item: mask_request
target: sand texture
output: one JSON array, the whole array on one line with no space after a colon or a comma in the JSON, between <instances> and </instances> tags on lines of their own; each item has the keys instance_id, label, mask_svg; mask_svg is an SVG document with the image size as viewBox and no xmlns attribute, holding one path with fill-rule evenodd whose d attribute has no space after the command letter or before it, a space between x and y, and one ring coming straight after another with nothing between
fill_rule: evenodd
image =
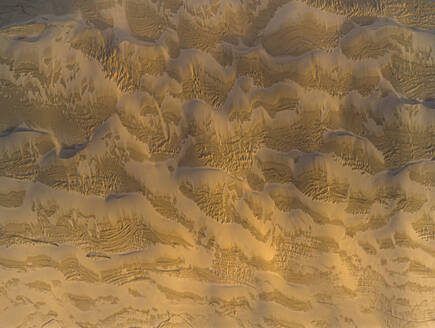
<instances>
[{"instance_id":1,"label":"sand texture","mask_svg":"<svg viewBox=\"0 0 435 328\"><path fill-rule=\"evenodd\" d=\"M0 327L11 328L202 328L206 327L283 328L434 328L435 324L435 1L425 0L0 0Z\"/></svg>"}]
</instances>

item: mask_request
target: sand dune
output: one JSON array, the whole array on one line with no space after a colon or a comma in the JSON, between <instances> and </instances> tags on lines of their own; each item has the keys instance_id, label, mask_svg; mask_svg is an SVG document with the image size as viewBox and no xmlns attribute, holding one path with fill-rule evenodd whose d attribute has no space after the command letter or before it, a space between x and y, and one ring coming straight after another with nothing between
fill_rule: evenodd
<instances>
[{"instance_id":1,"label":"sand dune","mask_svg":"<svg viewBox=\"0 0 435 328\"><path fill-rule=\"evenodd\" d=\"M113 0L33 1L1 0L0 11L0 327L295 327L434 327L435 323L435 109L435 2L428 0L375 0L371 1L325 0Z\"/></svg>"}]
</instances>

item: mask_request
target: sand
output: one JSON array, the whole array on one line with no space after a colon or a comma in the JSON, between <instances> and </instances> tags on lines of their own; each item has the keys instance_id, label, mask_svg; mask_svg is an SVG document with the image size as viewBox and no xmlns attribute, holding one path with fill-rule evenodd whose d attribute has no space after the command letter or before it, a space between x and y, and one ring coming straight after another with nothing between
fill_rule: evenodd
<instances>
[{"instance_id":1,"label":"sand","mask_svg":"<svg viewBox=\"0 0 435 328\"><path fill-rule=\"evenodd\" d=\"M318 0L291 1L283 0L103 0L33 1L1 0L0 5L0 327L45 328L144 327L291 327L429 328L435 326L435 2L427 0L334 1Z\"/></svg>"}]
</instances>

